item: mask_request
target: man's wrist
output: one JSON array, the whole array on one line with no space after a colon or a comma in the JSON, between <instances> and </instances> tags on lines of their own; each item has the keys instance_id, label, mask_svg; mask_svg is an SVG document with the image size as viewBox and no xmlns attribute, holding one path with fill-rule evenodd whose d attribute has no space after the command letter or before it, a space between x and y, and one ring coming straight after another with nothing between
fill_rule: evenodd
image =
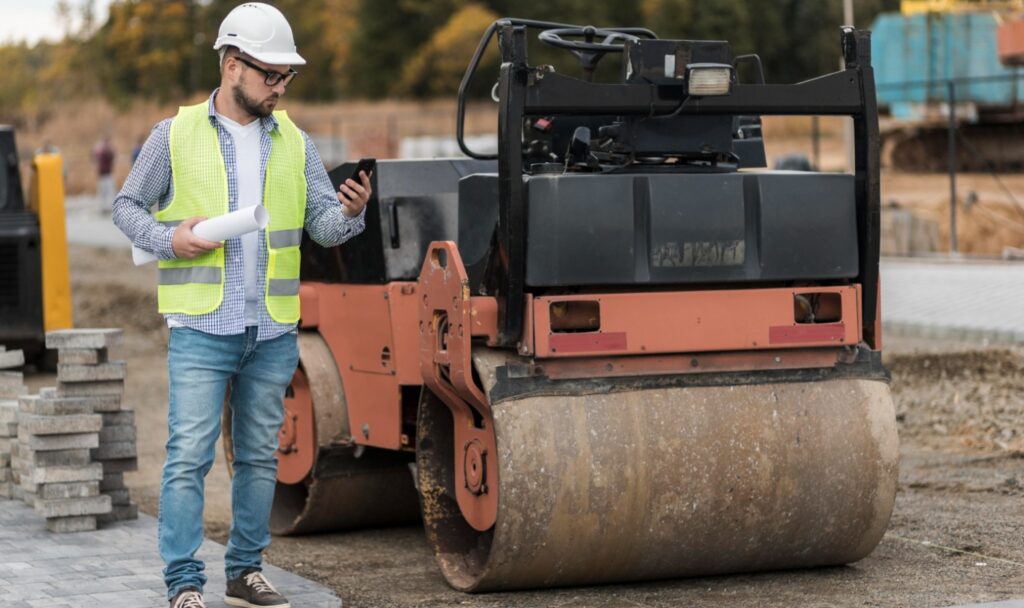
<instances>
[{"instance_id":1,"label":"man's wrist","mask_svg":"<svg viewBox=\"0 0 1024 608\"><path fill-rule=\"evenodd\" d=\"M343 219L347 222L354 222L362 218L366 210L365 204L358 213L354 215L349 215L347 208L343 204L342 209L342 213Z\"/></svg>"},{"instance_id":2,"label":"man's wrist","mask_svg":"<svg viewBox=\"0 0 1024 608\"><path fill-rule=\"evenodd\" d=\"M154 254L161 259L176 259L177 257L173 249L173 236L175 231L175 227L169 227L158 224L157 229L154 235L153 243L154 247Z\"/></svg>"}]
</instances>

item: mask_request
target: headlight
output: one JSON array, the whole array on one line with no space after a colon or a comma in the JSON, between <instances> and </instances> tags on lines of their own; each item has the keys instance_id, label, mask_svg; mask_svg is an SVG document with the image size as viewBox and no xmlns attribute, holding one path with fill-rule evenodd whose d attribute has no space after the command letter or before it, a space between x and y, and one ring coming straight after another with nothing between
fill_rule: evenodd
<instances>
[{"instance_id":1,"label":"headlight","mask_svg":"<svg viewBox=\"0 0 1024 608\"><path fill-rule=\"evenodd\" d=\"M731 87L733 68L726 64L704 63L686 65L687 79L687 94L691 96L713 96L728 95Z\"/></svg>"}]
</instances>

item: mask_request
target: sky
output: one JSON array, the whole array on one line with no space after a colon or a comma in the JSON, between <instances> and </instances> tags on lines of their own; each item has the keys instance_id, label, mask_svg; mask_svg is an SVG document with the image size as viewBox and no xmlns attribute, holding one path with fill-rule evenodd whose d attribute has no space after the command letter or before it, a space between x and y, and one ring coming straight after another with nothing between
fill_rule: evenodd
<instances>
[{"instance_id":1,"label":"sky","mask_svg":"<svg viewBox=\"0 0 1024 608\"><path fill-rule=\"evenodd\" d=\"M0 44L25 40L32 46L42 39L53 41L60 39L63 34L62 25L56 17L57 0L0 0ZM97 21L101 23L105 21L110 0L94 0ZM73 6L83 6L87 0L69 0Z\"/></svg>"}]
</instances>

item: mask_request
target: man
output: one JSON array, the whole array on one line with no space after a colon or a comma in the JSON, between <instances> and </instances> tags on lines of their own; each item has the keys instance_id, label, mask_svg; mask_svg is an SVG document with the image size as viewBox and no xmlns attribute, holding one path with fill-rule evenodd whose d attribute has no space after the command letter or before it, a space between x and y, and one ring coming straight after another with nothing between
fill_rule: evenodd
<instances>
[{"instance_id":1,"label":"man","mask_svg":"<svg viewBox=\"0 0 1024 608\"><path fill-rule=\"evenodd\" d=\"M153 130L114 205L113 220L135 245L160 257L158 299L169 326L169 436L161 486L158 537L171 608L203 608L204 563L194 557L203 537L203 479L212 466L224 394L229 391L233 419L234 473L232 481L232 523L225 558L227 583L226 603L233 606L286 608L290 605L261 574L261 553L270 543L268 521L275 487L277 434L283 418L283 397L296 366L300 244L303 227L320 246L336 246L363 231L364 207L371 194L369 176L364 173L334 191L313 144L284 113L273 111L295 73L291 66L306 63L297 53L289 23L277 9L257 2L237 6L223 21L215 47L221 56L222 85L203 103L180 109L176 117L159 123ZM191 230L201 219L257 204L265 205L271 218L266 229L218 244L198 238ZM159 205L155 220L146 212L153 203Z\"/></svg>"}]
</instances>

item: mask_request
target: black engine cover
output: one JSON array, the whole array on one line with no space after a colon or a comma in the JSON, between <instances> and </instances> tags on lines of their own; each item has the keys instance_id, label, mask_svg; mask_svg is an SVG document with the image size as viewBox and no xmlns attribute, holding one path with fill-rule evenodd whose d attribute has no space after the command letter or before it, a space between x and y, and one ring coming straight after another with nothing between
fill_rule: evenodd
<instances>
[{"instance_id":1,"label":"black engine cover","mask_svg":"<svg viewBox=\"0 0 1024 608\"><path fill-rule=\"evenodd\" d=\"M526 284L533 287L584 286L641 284L679 284L848 279L858 275L858 249L853 175L768 172L764 173L597 175L574 174L525 176L527 196ZM461 182L460 199L473 201L472 219L460 217L460 243L475 244L463 253L468 266L479 260L482 237L493 232L492 227L478 225L483 218L497 218L497 197L484 194L496 191L496 174L468 176ZM486 199L493 205L493 213L482 212L480 205Z\"/></svg>"}]
</instances>

